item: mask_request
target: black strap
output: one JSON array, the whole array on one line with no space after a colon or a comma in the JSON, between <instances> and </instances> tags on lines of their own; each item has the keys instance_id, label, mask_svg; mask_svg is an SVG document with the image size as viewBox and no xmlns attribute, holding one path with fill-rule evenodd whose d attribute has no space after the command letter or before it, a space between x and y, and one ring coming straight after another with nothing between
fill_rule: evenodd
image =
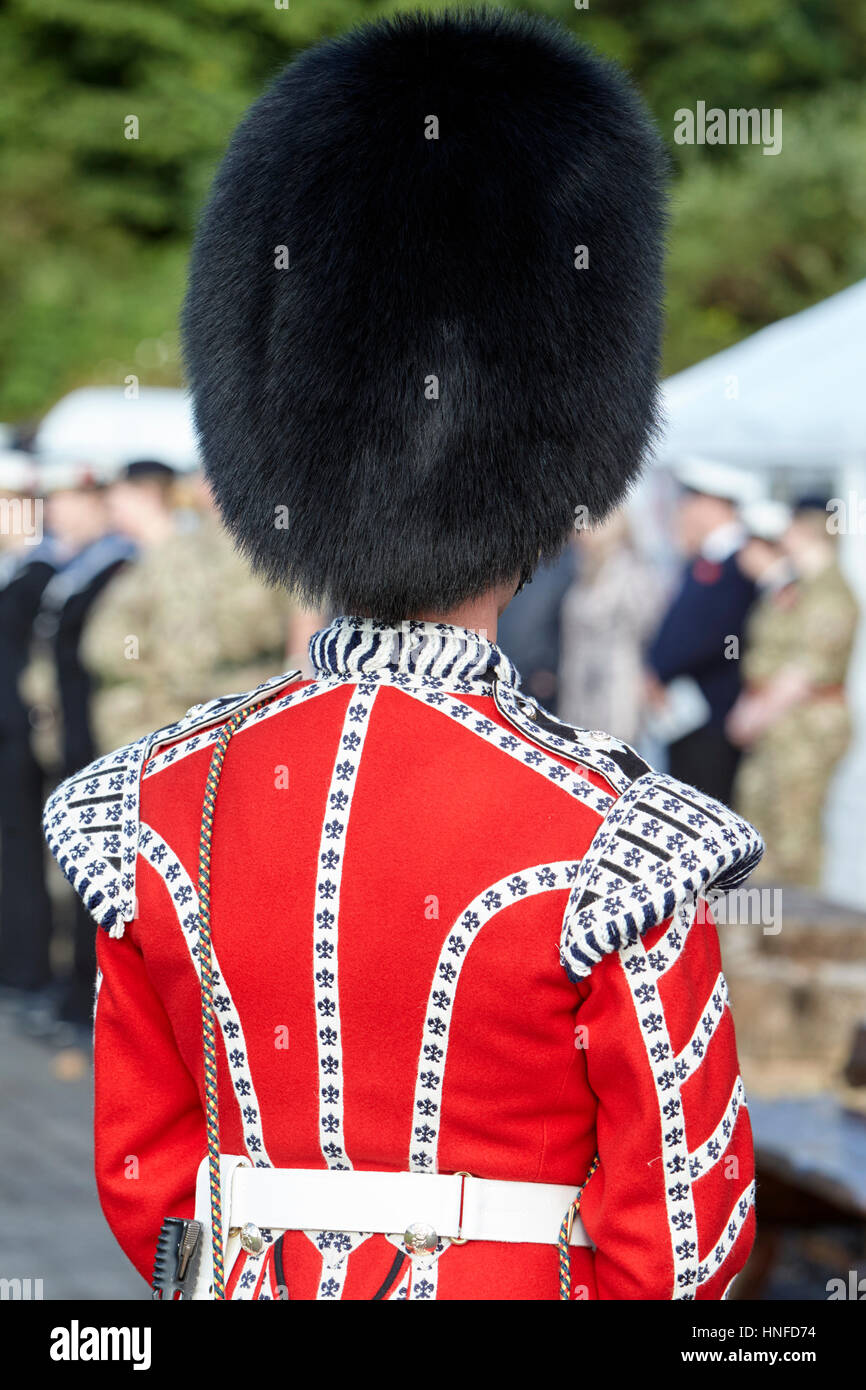
<instances>
[{"instance_id":1,"label":"black strap","mask_svg":"<svg viewBox=\"0 0 866 1390\"><path fill-rule=\"evenodd\" d=\"M283 1260L283 1244L285 1237L284 1232L275 1243L273 1256L277 1287L279 1291L278 1298L282 1301L289 1301L289 1294L285 1276Z\"/></svg>"},{"instance_id":2,"label":"black strap","mask_svg":"<svg viewBox=\"0 0 866 1390\"><path fill-rule=\"evenodd\" d=\"M280 1291L279 1298L288 1302L289 1296L285 1275L283 1257L283 1245L285 1238L284 1232L275 1243L273 1256L277 1287ZM404 1253L398 1250L394 1260L383 1283L371 1301L383 1300L396 1282L407 1257Z\"/></svg>"},{"instance_id":3,"label":"black strap","mask_svg":"<svg viewBox=\"0 0 866 1390\"><path fill-rule=\"evenodd\" d=\"M398 1250L391 1267L383 1283L371 1301L376 1301L384 1299L386 1295L393 1286L397 1279L403 1264L407 1257L406 1254Z\"/></svg>"}]
</instances>

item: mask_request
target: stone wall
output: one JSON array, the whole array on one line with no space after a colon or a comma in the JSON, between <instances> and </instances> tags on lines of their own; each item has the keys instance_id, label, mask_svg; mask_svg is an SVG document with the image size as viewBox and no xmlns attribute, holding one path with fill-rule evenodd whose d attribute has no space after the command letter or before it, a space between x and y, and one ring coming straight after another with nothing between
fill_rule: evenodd
<instances>
[{"instance_id":1,"label":"stone wall","mask_svg":"<svg viewBox=\"0 0 866 1390\"><path fill-rule=\"evenodd\" d=\"M760 921L719 921L718 929L747 1094L770 1096L804 1094L830 1090L849 1105L866 1112L866 1088L848 1086L843 1075L858 1026L866 1020L866 914L832 904L818 896L799 888L785 887L775 901L781 908L767 933ZM733 908L728 915L734 919L738 914Z\"/></svg>"}]
</instances>

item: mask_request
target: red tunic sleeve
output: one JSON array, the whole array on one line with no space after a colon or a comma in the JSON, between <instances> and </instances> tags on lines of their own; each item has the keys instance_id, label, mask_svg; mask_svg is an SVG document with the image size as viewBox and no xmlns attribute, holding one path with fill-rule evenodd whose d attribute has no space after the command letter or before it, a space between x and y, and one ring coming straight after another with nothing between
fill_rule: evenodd
<instances>
[{"instance_id":1,"label":"red tunic sleeve","mask_svg":"<svg viewBox=\"0 0 866 1390\"><path fill-rule=\"evenodd\" d=\"M587 1186L580 1213L596 1249L594 1260L598 1298L621 1300L722 1299L749 1255L754 1236L754 1170L752 1140L716 931L708 909L700 905L694 921L684 911L602 959L578 988L585 999L579 1010L589 1083L598 1099L597 1134L600 1167Z\"/></svg>"},{"instance_id":2,"label":"red tunic sleeve","mask_svg":"<svg viewBox=\"0 0 866 1390\"><path fill-rule=\"evenodd\" d=\"M193 1216L195 1175L206 1150L205 1124L198 1089L177 1048L169 1020L151 982L129 926L119 940L97 932L97 954L101 974L94 1022L95 1150L96 1181L103 1212L120 1246L145 1279L151 1281L157 1240L164 1216Z\"/></svg>"}]
</instances>

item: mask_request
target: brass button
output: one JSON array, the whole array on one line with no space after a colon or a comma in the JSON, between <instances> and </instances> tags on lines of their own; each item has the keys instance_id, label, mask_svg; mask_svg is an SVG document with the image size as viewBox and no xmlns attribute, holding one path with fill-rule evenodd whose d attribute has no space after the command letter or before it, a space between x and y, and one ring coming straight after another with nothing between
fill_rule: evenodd
<instances>
[{"instance_id":1,"label":"brass button","mask_svg":"<svg viewBox=\"0 0 866 1390\"><path fill-rule=\"evenodd\" d=\"M253 1222L244 1225L241 1232L240 1241L242 1248L248 1253L254 1255L260 1254L265 1246L261 1231Z\"/></svg>"},{"instance_id":2,"label":"brass button","mask_svg":"<svg viewBox=\"0 0 866 1390\"><path fill-rule=\"evenodd\" d=\"M413 1223L404 1233L404 1244L408 1254L416 1254L429 1253L436 1250L438 1243L438 1235L432 1227L423 1223Z\"/></svg>"}]
</instances>

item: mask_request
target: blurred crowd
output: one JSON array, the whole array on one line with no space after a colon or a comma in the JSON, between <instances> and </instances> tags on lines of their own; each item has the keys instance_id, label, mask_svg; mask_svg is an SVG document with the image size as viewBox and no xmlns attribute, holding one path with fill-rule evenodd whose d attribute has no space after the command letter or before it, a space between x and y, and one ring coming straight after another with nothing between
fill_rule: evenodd
<instances>
[{"instance_id":1,"label":"blurred crowd","mask_svg":"<svg viewBox=\"0 0 866 1390\"><path fill-rule=\"evenodd\" d=\"M219 524L201 474L179 474L158 459L133 460L109 480L80 462L43 464L36 471L23 454L7 453L0 458L0 723L0 989L17 1009L23 1029L60 1043L82 1041L89 1027L95 969L93 925L77 897L49 873L41 831L41 809L53 785L99 756L177 719L191 705L228 692L246 690L285 668L307 668L307 640L324 619L301 609L285 594L256 581Z\"/></svg>"},{"instance_id":2,"label":"blurred crowd","mask_svg":"<svg viewBox=\"0 0 866 1390\"><path fill-rule=\"evenodd\" d=\"M635 533L635 519L622 511L601 528L577 531L569 554L543 571L503 614L499 640L522 672L528 692L570 724L606 730L637 747L657 767L731 805L758 827L768 846L757 880L820 886L823 854L823 812L831 781L851 739L852 723L845 685L859 620L858 605L838 563L837 544L826 497L806 494L786 503L766 498L753 475L706 459L691 459L677 469L677 498L666 547L678 551L681 566L672 586Z\"/></svg>"},{"instance_id":3,"label":"blurred crowd","mask_svg":"<svg viewBox=\"0 0 866 1390\"><path fill-rule=\"evenodd\" d=\"M285 594L254 579L221 528L201 474L176 472L158 459L135 459L109 480L79 463L31 464L23 454L0 455L0 933L0 990L14 1003L23 1028L54 1041L80 1038L89 1027L95 966L93 927L76 897L48 874L40 827L42 806L53 784L103 753L173 721L191 705L228 692L244 691L283 669L308 671L307 640L330 615L303 611ZM634 514L622 510L601 527L580 530L559 562L543 567L503 614L497 640L522 672L525 691L570 724L603 729L638 747L655 765L729 803L757 825L768 845L762 874L777 883L820 883L823 808L831 778L852 736L844 683L860 614L839 566L824 497L803 496L789 504L757 497L752 477L708 460L691 460L678 471L678 498L666 547L681 567L673 585L641 544Z\"/></svg>"}]
</instances>

